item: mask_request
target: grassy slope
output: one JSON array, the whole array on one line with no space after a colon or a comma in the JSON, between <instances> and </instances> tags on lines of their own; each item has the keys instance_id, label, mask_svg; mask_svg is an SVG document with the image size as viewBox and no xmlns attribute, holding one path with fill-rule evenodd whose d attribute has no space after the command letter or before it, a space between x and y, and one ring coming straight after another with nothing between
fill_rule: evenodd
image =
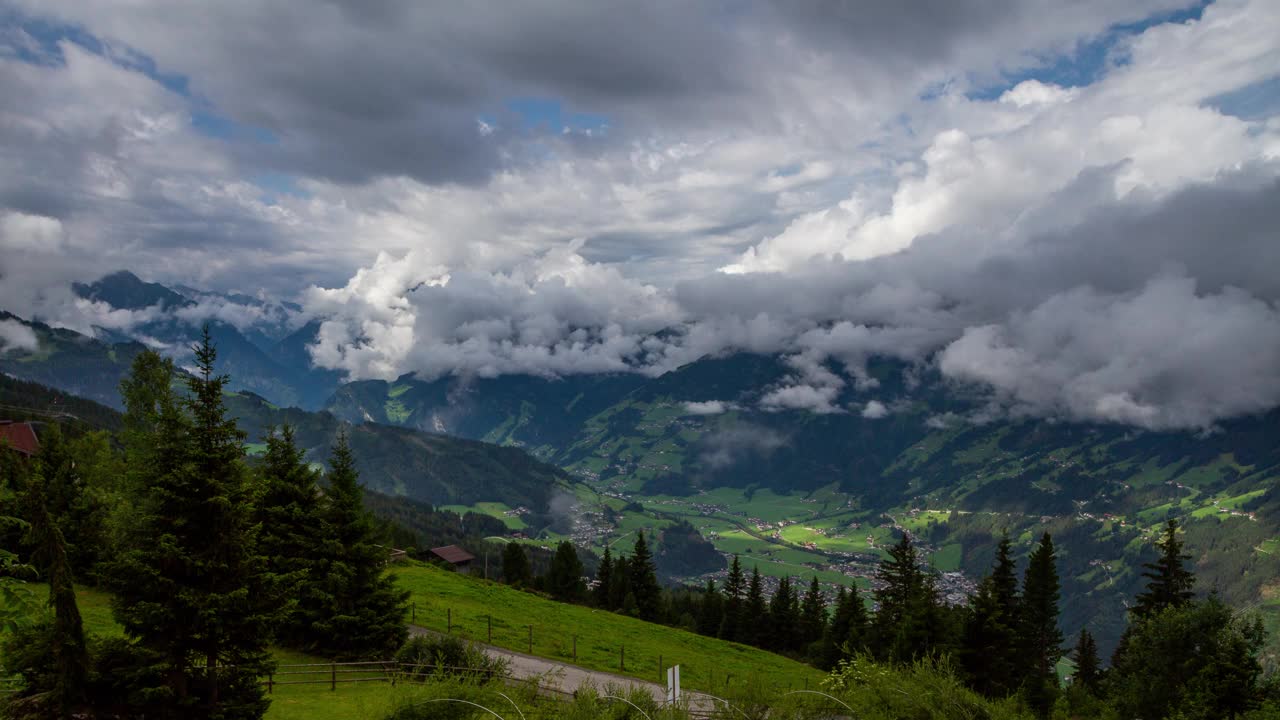
<instances>
[{"instance_id":1,"label":"grassy slope","mask_svg":"<svg viewBox=\"0 0 1280 720\"><path fill-rule=\"evenodd\" d=\"M452 608L455 634L482 641L486 639L485 614L493 614L494 644L523 652L527 651L528 624L534 625L533 654L567 662L572 660L572 634L578 635L578 665L659 682L658 662L682 665L682 685L692 690L706 690L724 692L727 674L732 692L767 680L771 684L814 687L824 674L815 669L771 653L580 606L566 605L498 584L470 578L430 566L414 564L395 569L401 586L412 591L418 625L442 631L446 630L446 609ZM340 686L335 693L322 684L276 687L267 719L276 720L383 718L389 709L425 691L420 688L369 683ZM96 589L80 588L77 597L87 632L105 636L119 636L121 629L110 615L110 596ZM272 654L280 664L324 663L324 659L278 648ZM626 645L627 672L619 673L619 648Z\"/></svg>"},{"instance_id":2,"label":"grassy slope","mask_svg":"<svg viewBox=\"0 0 1280 720\"><path fill-rule=\"evenodd\" d=\"M656 682L660 679L659 656L665 665L682 665L682 685L691 689L723 690L726 674L733 687L764 679L793 686L814 685L823 673L806 665L764 651L581 606L558 603L496 583L470 578L426 565L406 565L395 570L401 586L411 591L418 625L445 632L450 608L454 634L483 642L487 637L486 615L493 615L493 644L522 652L528 652L528 626L533 625L533 654L568 662L572 661L573 635L577 635L578 666L618 673L620 649L625 646L627 675Z\"/></svg>"}]
</instances>

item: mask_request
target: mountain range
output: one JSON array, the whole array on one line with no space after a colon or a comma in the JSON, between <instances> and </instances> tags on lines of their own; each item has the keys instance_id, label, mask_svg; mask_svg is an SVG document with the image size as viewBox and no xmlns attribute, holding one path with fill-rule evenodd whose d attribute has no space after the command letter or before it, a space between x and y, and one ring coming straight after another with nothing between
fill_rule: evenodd
<instances>
[{"instance_id":1,"label":"mountain range","mask_svg":"<svg viewBox=\"0 0 1280 720\"><path fill-rule=\"evenodd\" d=\"M604 545L640 528L659 530L688 520L725 552L738 552L759 561L773 574L804 574L834 567L861 572L878 558L884 533L903 528L918 536L941 571L957 572L970 583L988 569L995 537L1007 531L1025 547L1037 532L1051 531L1060 547L1067 634L1088 625L1105 647L1115 642L1124 624L1125 602L1141 584L1141 564L1151 558L1153 533L1169 517L1183 521L1203 589L1215 588L1233 603L1258 607L1274 627L1280 614L1280 411L1222 422L1208 432L1153 432L1116 424L1088 424L990 414L981 392L945 379L933 369L876 357L868 361L865 378L842 389L830 412L766 409L760 397L793 371L784 357L743 353L703 358L655 378L626 373L548 377L518 376L341 381L337 372L312 367L307 349L319 325L287 305L239 297L237 303L261 302L268 321L243 330L224 320L210 322L225 370L239 392L230 402L257 432L271 422L302 426L304 443L318 453L341 421L355 423L353 443L382 490L434 503L524 505L549 513L555 487L574 496L575 542ZM76 288L83 298L148 315L127 333L103 330L96 339L1 314L32 329L39 347L0 353L0 371L120 407L115 386L145 345L171 351L195 338L197 309L216 294L146 283L125 272Z\"/></svg>"}]
</instances>

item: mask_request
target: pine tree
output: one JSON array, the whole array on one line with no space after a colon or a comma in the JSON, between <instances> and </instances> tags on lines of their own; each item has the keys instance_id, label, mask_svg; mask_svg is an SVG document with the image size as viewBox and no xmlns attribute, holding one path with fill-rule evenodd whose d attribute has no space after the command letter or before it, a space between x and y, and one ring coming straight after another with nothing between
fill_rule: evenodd
<instances>
[{"instance_id":1,"label":"pine tree","mask_svg":"<svg viewBox=\"0 0 1280 720\"><path fill-rule=\"evenodd\" d=\"M842 586L838 589L831 621L823 640L821 664L824 669L833 669L839 661L859 652L865 648L868 629L868 618L867 611L856 584L851 585L848 591Z\"/></svg>"},{"instance_id":2,"label":"pine tree","mask_svg":"<svg viewBox=\"0 0 1280 720\"><path fill-rule=\"evenodd\" d=\"M631 598L631 609L635 611L635 597L631 594L629 560L623 555L615 559L613 570L611 574L611 582L608 595L610 604L609 608L615 612L623 610L627 605L627 597Z\"/></svg>"},{"instance_id":3,"label":"pine tree","mask_svg":"<svg viewBox=\"0 0 1280 720\"><path fill-rule=\"evenodd\" d=\"M632 554L628 563L629 589L634 597L639 618L649 621L656 621L660 619L661 601L661 589L657 581L655 567L642 530L638 535Z\"/></svg>"},{"instance_id":4,"label":"pine tree","mask_svg":"<svg viewBox=\"0 0 1280 720\"><path fill-rule=\"evenodd\" d=\"M762 648L766 640L761 626L766 619L768 609L763 592L763 583L758 567L754 567L747 591L743 603L743 621L740 626L738 641Z\"/></svg>"},{"instance_id":5,"label":"pine tree","mask_svg":"<svg viewBox=\"0 0 1280 720\"><path fill-rule=\"evenodd\" d=\"M267 560L268 568L290 587L289 595L297 599L286 610L287 614L278 627L276 637L282 645L300 648L310 647L310 622L323 613L323 606L331 599L321 590L320 575L325 565L315 559L324 546L325 524L321 514L317 474L304 459L304 451L297 447L293 429L287 425L278 430L270 429L266 436L266 452L258 469L259 495L256 505L256 520L260 527L258 547Z\"/></svg>"},{"instance_id":6,"label":"pine tree","mask_svg":"<svg viewBox=\"0 0 1280 720\"><path fill-rule=\"evenodd\" d=\"M746 590L746 580L737 555L735 553L724 586L724 606L723 619L717 635L724 640L741 641L741 635L740 630L743 611L743 601Z\"/></svg>"},{"instance_id":7,"label":"pine tree","mask_svg":"<svg viewBox=\"0 0 1280 720\"><path fill-rule=\"evenodd\" d=\"M997 546L996 557L991 574L991 591L996 604L1000 608L1006 623L1013 627L1017 625L1017 615L1021 602L1018 590L1018 581L1015 562L1012 556L1011 542L1007 531L1004 531Z\"/></svg>"},{"instance_id":8,"label":"pine tree","mask_svg":"<svg viewBox=\"0 0 1280 720\"><path fill-rule=\"evenodd\" d=\"M54 611L48 644L54 670L53 685L49 690L50 698L58 717L69 720L77 708L85 702L89 675L89 658L82 620L77 604L70 566L62 533L48 510L42 471L37 469L26 494L29 524L28 539L35 547L35 560L45 571L49 587L49 603Z\"/></svg>"},{"instance_id":9,"label":"pine tree","mask_svg":"<svg viewBox=\"0 0 1280 720\"><path fill-rule=\"evenodd\" d=\"M977 593L971 598L964 619L959 655L960 663L968 675L970 686L979 692L992 697L1004 697L1016 692L1022 683L1024 673L1020 661L1018 608L1021 601L1018 592L1016 570L1009 537L1006 531L999 541L992 573L980 583Z\"/></svg>"},{"instance_id":10,"label":"pine tree","mask_svg":"<svg viewBox=\"0 0 1280 720\"><path fill-rule=\"evenodd\" d=\"M802 646L807 647L823 638L826 630L827 616L825 599L822 593L816 574L812 579L800 607L800 621L799 638Z\"/></svg>"},{"instance_id":11,"label":"pine tree","mask_svg":"<svg viewBox=\"0 0 1280 720\"><path fill-rule=\"evenodd\" d=\"M584 568L572 544L563 540L557 547L547 575L547 588L552 597L563 602L582 602L585 592L585 588L582 578Z\"/></svg>"},{"instance_id":12,"label":"pine tree","mask_svg":"<svg viewBox=\"0 0 1280 720\"><path fill-rule=\"evenodd\" d=\"M725 607L724 598L722 594L717 588L713 580L709 580L703 596L700 610L697 619L697 633L711 637L716 637L723 623Z\"/></svg>"},{"instance_id":13,"label":"pine tree","mask_svg":"<svg viewBox=\"0 0 1280 720\"><path fill-rule=\"evenodd\" d=\"M1006 615L997 592L993 576L987 576L981 581L975 594L971 597L965 616L960 644L959 661L966 675L969 686L979 693L992 697L1005 697L1016 691L1021 683L1015 680L1018 645L1017 629Z\"/></svg>"},{"instance_id":14,"label":"pine tree","mask_svg":"<svg viewBox=\"0 0 1280 720\"><path fill-rule=\"evenodd\" d=\"M517 587L528 587L532 581L532 575L527 555L522 545L516 542L508 542L504 547L502 558L502 570L504 582Z\"/></svg>"},{"instance_id":15,"label":"pine tree","mask_svg":"<svg viewBox=\"0 0 1280 720\"><path fill-rule=\"evenodd\" d=\"M1178 537L1178 522L1171 518L1167 523L1162 539L1156 544L1162 553L1156 563L1145 563L1143 576L1149 580L1146 590L1138 595L1131 613L1138 618L1146 618L1166 608L1184 606L1194 597L1193 588L1195 581L1194 575L1184 565L1191 557L1182 553L1183 543Z\"/></svg>"},{"instance_id":16,"label":"pine tree","mask_svg":"<svg viewBox=\"0 0 1280 720\"><path fill-rule=\"evenodd\" d=\"M614 563L610 549L606 546L595 576L596 584L592 593L592 599L595 606L602 609L613 610L614 608L610 606L609 596L614 568Z\"/></svg>"},{"instance_id":17,"label":"pine tree","mask_svg":"<svg viewBox=\"0 0 1280 720\"><path fill-rule=\"evenodd\" d=\"M795 649L798 636L798 609L790 578L785 576L779 582L778 588L771 598L768 606L767 625L769 635L765 647L780 652L787 652Z\"/></svg>"},{"instance_id":18,"label":"pine tree","mask_svg":"<svg viewBox=\"0 0 1280 720\"><path fill-rule=\"evenodd\" d=\"M41 444L38 456L45 508L63 538L67 559L73 572L83 578L91 575L108 543L106 529L107 507L94 488L90 488L80 474L71 443L64 439L59 424L47 424L41 434Z\"/></svg>"},{"instance_id":19,"label":"pine tree","mask_svg":"<svg viewBox=\"0 0 1280 720\"><path fill-rule=\"evenodd\" d=\"M320 572L320 588L327 600L309 619L313 628L309 644L313 650L325 656L345 660L385 658L401 646L407 637L408 593L397 588L393 577L386 570L387 550L379 545L372 517L363 506L363 489L359 482L354 458L345 431L339 434L331 452L328 482L320 512L327 534Z\"/></svg>"},{"instance_id":20,"label":"pine tree","mask_svg":"<svg viewBox=\"0 0 1280 720\"><path fill-rule=\"evenodd\" d=\"M874 592L879 608L873 623L872 633L875 639L873 647L879 658L893 662L907 662L943 650L947 641L945 624L935 582L921 567L918 554L907 533L903 533L902 537L889 551L889 558L882 560L877 571L877 576L883 586Z\"/></svg>"},{"instance_id":21,"label":"pine tree","mask_svg":"<svg viewBox=\"0 0 1280 720\"><path fill-rule=\"evenodd\" d=\"M281 588L257 551L248 474L243 462L243 435L222 404L226 377L214 373L216 354L206 326L201 344L195 347L196 373L187 379L188 396L178 405L167 388L143 387L149 381L163 380L165 364L143 352L133 366L139 371L127 383L126 401L143 403L141 407L128 406L136 434L131 439L131 470L141 491L134 499L139 511L125 546L106 577L115 595L113 609L126 634L144 650L156 654L163 671L165 686L162 715L177 717L259 718L268 705L257 679L270 665L266 645L279 618Z\"/></svg>"},{"instance_id":22,"label":"pine tree","mask_svg":"<svg viewBox=\"0 0 1280 720\"><path fill-rule=\"evenodd\" d=\"M1026 700L1039 717L1047 719L1055 700L1057 688L1056 664L1063 654L1062 647L1064 638L1058 626L1060 587L1056 566L1056 556L1051 536L1046 531L1037 547L1032 553L1024 577L1021 606L1019 616L1019 634L1022 664L1026 671L1023 687Z\"/></svg>"},{"instance_id":23,"label":"pine tree","mask_svg":"<svg viewBox=\"0 0 1280 720\"><path fill-rule=\"evenodd\" d=\"M1100 687L1102 674L1097 646L1092 636L1087 629L1082 628L1076 645L1072 654L1076 667L1073 677L1073 684L1083 688L1097 696Z\"/></svg>"}]
</instances>

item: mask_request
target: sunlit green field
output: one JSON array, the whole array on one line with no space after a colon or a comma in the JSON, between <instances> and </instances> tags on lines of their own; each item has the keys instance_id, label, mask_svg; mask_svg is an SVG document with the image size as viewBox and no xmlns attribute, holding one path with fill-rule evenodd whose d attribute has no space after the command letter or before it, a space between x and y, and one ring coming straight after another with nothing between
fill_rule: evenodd
<instances>
[{"instance_id":1,"label":"sunlit green field","mask_svg":"<svg viewBox=\"0 0 1280 720\"><path fill-rule=\"evenodd\" d=\"M395 569L401 586L411 591L418 624L442 632L451 629L454 634L483 642L488 639L488 618L492 616L492 644L522 652L529 652L529 632L532 625L532 654L572 663L577 635L577 665L658 682L663 676L658 665L681 664L683 684L692 689L723 690L726 682L738 687L765 678L799 687L823 677L816 669L765 651L672 628L660 627L629 617L585 607L559 603L500 584L473 579L427 565L412 564Z\"/></svg>"}]
</instances>

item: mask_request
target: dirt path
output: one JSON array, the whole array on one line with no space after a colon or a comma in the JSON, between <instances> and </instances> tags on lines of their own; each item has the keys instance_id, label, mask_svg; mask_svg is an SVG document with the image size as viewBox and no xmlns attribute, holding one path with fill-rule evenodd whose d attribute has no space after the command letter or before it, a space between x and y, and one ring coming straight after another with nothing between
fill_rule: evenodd
<instances>
[{"instance_id":1,"label":"dirt path","mask_svg":"<svg viewBox=\"0 0 1280 720\"><path fill-rule=\"evenodd\" d=\"M510 674L517 679L539 678L541 685L552 687L571 694L583 686L593 686L601 692L609 685L648 691L657 702L664 703L666 695L665 685L607 672L588 669L578 666L476 642L490 656L506 659L510 664ZM710 712L717 701L705 694L683 691L682 696L692 710ZM410 624L410 632L415 635L441 635L436 631Z\"/></svg>"}]
</instances>

